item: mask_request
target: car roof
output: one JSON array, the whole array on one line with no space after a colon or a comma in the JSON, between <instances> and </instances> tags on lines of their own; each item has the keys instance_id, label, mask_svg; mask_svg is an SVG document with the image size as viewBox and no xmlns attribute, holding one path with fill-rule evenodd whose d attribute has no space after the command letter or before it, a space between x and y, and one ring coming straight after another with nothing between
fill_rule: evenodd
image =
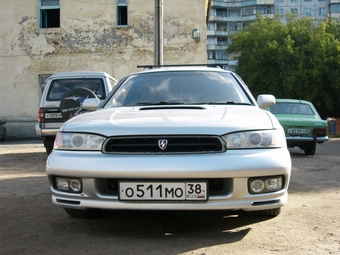
<instances>
[{"instance_id":1,"label":"car roof","mask_svg":"<svg viewBox=\"0 0 340 255\"><path fill-rule=\"evenodd\" d=\"M139 72L133 73L134 74L149 73L164 72L183 71L200 71L219 72L227 72L231 73L231 71L228 71L221 68L216 67L202 66L196 65L198 66L192 65L187 65L183 66L169 66L153 67L149 68L149 66L144 66L145 68L144 70Z\"/></svg>"},{"instance_id":2,"label":"car roof","mask_svg":"<svg viewBox=\"0 0 340 255\"><path fill-rule=\"evenodd\" d=\"M61 72L55 73L50 77L53 78L60 78L71 77L88 76L106 76L111 78L115 80L113 77L105 72L99 71L76 71L72 72Z\"/></svg>"}]
</instances>

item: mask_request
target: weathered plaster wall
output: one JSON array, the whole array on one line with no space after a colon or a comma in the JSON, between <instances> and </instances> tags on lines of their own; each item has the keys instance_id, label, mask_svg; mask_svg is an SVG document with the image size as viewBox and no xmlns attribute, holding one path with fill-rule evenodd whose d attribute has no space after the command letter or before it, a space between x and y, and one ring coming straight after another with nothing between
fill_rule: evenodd
<instances>
[{"instance_id":1,"label":"weathered plaster wall","mask_svg":"<svg viewBox=\"0 0 340 255\"><path fill-rule=\"evenodd\" d=\"M153 64L154 10L154 1L129 0L129 27L116 27L116 0L96 0L78 1L60 0L60 7L61 23L60 28L38 29L38 0L1 0L0 18L0 119L8 121L6 125L9 139L36 137L34 127L37 120L37 114L39 102L39 75L65 71L93 70L107 72L118 80L131 72L139 71L137 65ZM188 1L174 0L164 0L163 26L164 30L164 64L206 63L205 18L206 0L192 0ZM201 42L195 42L191 37L191 33L195 27L201 31Z\"/></svg>"}]
</instances>

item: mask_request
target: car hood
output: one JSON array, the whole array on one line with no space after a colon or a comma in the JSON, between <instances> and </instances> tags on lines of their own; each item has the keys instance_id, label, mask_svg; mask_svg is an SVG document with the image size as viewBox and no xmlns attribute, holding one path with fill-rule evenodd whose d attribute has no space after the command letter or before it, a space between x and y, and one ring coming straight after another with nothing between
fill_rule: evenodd
<instances>
[{"instance_id":1,"label":"car hood","mask_svg":"<svg viewBox=\"0 0 340 255\"><path fill-rule=\"evenodd\" d=\"M86 132L95 133L107 136L116 135L146 135L151 134L155 135L160 134L209 134L222 135L231 132L245 130L251 130L281 128L276 118L270 113L255 106L212 106L167 106L135 107L115 107L84 114L71 119L64 123L60 130L64 132Z\"/></svg>"},{"instance_id":2,"label":"car hood","mask_svg":"<svg viewBox=\"0 0 340 255\"><path fill-rule=\"evenodd\" d=\"M301 126L320 127L327 127L327 122L324 120L318 118L318 117L311 115L293 115L281 114L277 114L279 115L275 115L283 127L284 126Z\"/></svg>"}]
</instances>

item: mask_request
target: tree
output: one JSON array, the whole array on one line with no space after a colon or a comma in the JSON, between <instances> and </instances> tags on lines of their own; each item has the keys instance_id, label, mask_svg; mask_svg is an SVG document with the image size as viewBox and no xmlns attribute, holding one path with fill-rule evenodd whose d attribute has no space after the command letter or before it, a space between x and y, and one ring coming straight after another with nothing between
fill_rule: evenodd
<instances>
[{"instance_id":1,"label":"tree","mask_svg":"<svg viewBox=\"0 0 340 255\"><path fill-rule=\"evenodd\" d=\"M315 20L305 17L300 19L295 15L289 13L286 17L286 24L280 21L281 17L277 14L272 18L260 16L246 28L232 35L232 44L227 48L228 53L238 53L238 65L235 70L245 81L255 95L266 93L272 94L279 98L292 98L308 100L313 102L323 118L334 116L339 118L340 92L340 28L332 19L326 19L318 25Z\"/></svg>"}]
</instances>

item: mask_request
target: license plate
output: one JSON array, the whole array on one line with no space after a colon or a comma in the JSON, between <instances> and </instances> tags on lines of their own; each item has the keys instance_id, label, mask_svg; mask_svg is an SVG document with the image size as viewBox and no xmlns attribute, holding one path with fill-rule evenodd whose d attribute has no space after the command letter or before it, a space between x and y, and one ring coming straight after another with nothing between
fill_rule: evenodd
<instances>
[{"instance_id":1,"label":"license plate","mask_svg":"<svg viewBox=\"0 0 340 255\"><path fill-rule=\"evenodd\" d=\"M47 119L58 118L62 118L62 116L60 112L55 112L57 113L45 113L45 118Z\"/></svg>"},{"instance_id":2,"label":"license plate","mask_svg":"<svg viewBox=\"0 0 340 255\"><path fill-rule=\"evenodd\" d=\"M185 200L205 201L208 199L207 190L207 182L203 181L195 182L135 182L130 182L121 181L119 184L119 200L155 200L159 201L164 200L168 200L187 201Z\"/></svg>"},{"instance_id":3,"label":"license plate","mask_svg":"<svg viewBox=\"0 0 340 255\"><path fill-rule=\"evenodd\" d=\"M288 133L291 134L310 134L310 130L309 129L297 128L290 128L289 130L288 128Z\"/></svg>"}]
</instances>

